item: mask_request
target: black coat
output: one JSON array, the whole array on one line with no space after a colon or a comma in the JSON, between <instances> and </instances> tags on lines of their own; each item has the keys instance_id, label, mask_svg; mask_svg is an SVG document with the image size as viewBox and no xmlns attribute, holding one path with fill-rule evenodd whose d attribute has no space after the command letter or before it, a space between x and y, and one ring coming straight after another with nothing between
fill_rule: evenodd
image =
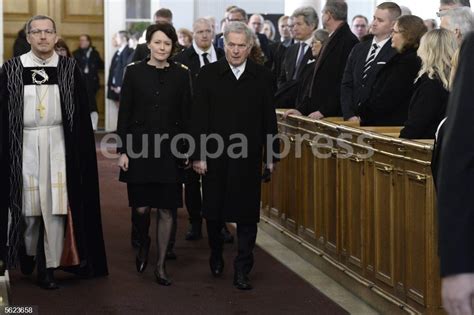
<instances>
[{"instance_id":1,"label":"black coat","mask_svg":"<svg viewBox=\"0 0 474 315\"><path fill-rule=\"evenodd\" d=\"M74 235L81 265L66 269L86 276L100 276L108 274L102 230L96 151L86 94L86 90L81 73L74 59L60 56L58 64L59 84L66 156L66 163L68 203L72 218L74 230ZM12 100L23 100L23 80L18 78L17 74L22 72L23 68L19 57L8 60L3 66L0 76L0 120L2 124L0 131L0 260L5 258L14 264L16 252L11 249L19 249L21 242L21 236L19 241L17 233L21 235L23 225L16 220L21 217L22 200L21 195L22 187L22 163L15 157L22 156L22 137L23 123L22 119L23 111L21 107L14 111L9 110ZM5 244L7 232L6 225L9 211L6 205L9 207L12 220L10 231L10 247L7 255ZM7 89L7 82L11 84Z\"/></svg>"},{"instance_id":2,"label":"black coat","mask_svg":"<svg viewBox=\"0 0 474 315\"><path fill-rule=\"evenodd\" d=\"M179 168L179 159L172 154L170 141L176 135L186 131L186 123L189 118L190 98L190 78L189 71L182 66L170 61L170 66L162 70L147 64L147 60L128 65L122 88L118 120L117 133L123 145L118 148L118 152L127 154L129 158L129 168L127 172L120 171L120 181L132 183L176 183L181 181L181 172ZM155 148L155 139L160 135L162 139L159 148ZM148 155L133 156L141 152L146 152ZM169 135L169 139L165 139L165 135ZM144 134L148 139L143 140Z\"/></svg>"},{"instance_id":3,"label":"black coat","mask_svg":"<svg viewBox=\"0 0 474 315\"><path fill-rule=\"evenodd\" d=\"M78 49L73 52L73 56L76 60L81 71L85 79L86 85L87 86L90 109L91 112L98 111L97 106L96 98L96 94L100 87L99 70L104 70L104 63L97 50L93 46L88 59L87 54L87 50ZM85 71L87 67L88 71Z\"/></svg>"},{"instance_id":4,"label":"black coat","mask_svg":"<svg viewBox=\"0 0 474 315\"><path fill-rule=\"evenodd\" d=\"M192 134L197 143L197 151L192 155L193 160L207 160L208 172L202 178L203 200L203 216L209 219L222 219L227 222L248 223L259 222L262 166L262 160L266 161L263 151L267 142L266 135L277 135L276 116L273 105L274 84L270 70L249 60L239 80L236 79L226 59L222 59L217 62L202 68L199 74L195 91L191 128ZM218 134L224 141L224 153L216 157L202 157L199 143L200 135ZM232 143L237 142L229 140L230 135L240 134L245 136L248 144L247 157L231 158L226 154ZM215 141L208 141L207 146L207 152L216 152L217 147ZM274 142L273 151L278 152L278 143ZM238 147L233 152L241 152Z\"/></svg>"},{"instance_id":5,"label":"black coat","mask_svg":"<svg viewBox=\"0 0 474 315\"><path fill-rule=\"evenodd\" d=\"M474 176L473 162L474 158L474 142L470 140L474 134L474 111L472 97L472 82L474 82L474 65L471 60L474 53L474 35L470 32L464 40L461 49L458 68L455 79L447 110L447 119L445 124L443 141L441 142L438 177L437 182L437 197L439 233L438 232L440 264L442 277L458 274L474 272L474 187L472 183Z\"/></svg>"},{"instance_id":6,"label":"black coat","mask_svg":"<svg viewBox=\"0 0 474 315\"><path fill-rule=\"evenodd\" d=\"M378 73L388 61L396 55L396 50L391 47L391 39L389 39L382 48L373 62L371 67L367 73L367 78L363 81L363 71L368 54L372 47L372 40L368 40L355 45L350 54L347 61L341 85L341 106L344 119L348 119L358 114L360 104L364 103L369 97L371 88Z\"/></svg>"},{"instance_id":7,"label":"black coat","mask_svg":"<svg viewBox=\"0 0 474 315\"><path fill-rule=\"evenodd\" d=\"M177 54L172 59L188 67L191 72L194 82L198 75L201 68L200 59L199 55L196 52L193 45ZM225 54L223 50L219 48L215 48L216 54L218 60L225 57Z\"/></svg>"},{"instance_id":8,"label":"black coat","mask_svg":"<svg viewBox=\"0 0 474 315\"><path fill-rule=\"evenodd\" d=\"M409 105L408 118L403 129L402 129L399 137L409 139L434 139L437 128L439 124L445 116L446 112L446 108L449 96L449 92L445 89L441 81L438 78L430 79L425 72L417 81L415 85L415 89Z\"/></svg>"},{"instance_id":9,"label":"black coat","mask_svg":"<svg viewBox=\"0 0 474 315\"><path fill-rule=\"evenodd\" d=\"M334 32L322 49L315 66L315 71L313 83L308 86L302 101L298 103L296 108L304 115L308 115L313 112L319 111L326 117L337 116L341 116L342 112L340 103L341 83L347 59L353 47L359 42L356 36L352 32L347 23L344 23Z\"/></svg>"},{"instance_id":10,"label":"black coat","mask_svg":"<svg viewBox=\"0 0 474 315\"><path fill-rule=\"evenodd\" d=\"M396 55L387 62L377 74L368 99L359 106L359 113L361 120L361 125L370 126L403 126L408 117L408 108L414 89L414 81L421 66L421 62L416 53L416 50L413 49Z\"/></svg>"},{"instance_id":11,"label":"black coat","mask_svg":"<svg viewBox=\"0 0 474 315\"><path fill-rule=\"evenodd\" d=\"M282 62L278 79L278 89L275 95L275 106L278 108L295 108L298 91L300 88L303 77L301 74L307 72L309 68L314 70L314 59L312 55L311 47L309 47L304 55L297 73L296 76L296 80L293 80L300 44L294 44L287 48Z\"/></svg>"},{"instance_id":12,"label":"black coat","mask_svg":"<svg viewBox=\"0 0 474 315\"><path fill-rule=\"evenodd\" d=\"M117 101L119 100L120 95L111 90L111 87L121 87L122 85L124 73L126 67L129 63L134 50L126 46L119 55L118 49L113 56L111 64L109 69L108 86L107 98Z\"/></svg>"}]
</instances>

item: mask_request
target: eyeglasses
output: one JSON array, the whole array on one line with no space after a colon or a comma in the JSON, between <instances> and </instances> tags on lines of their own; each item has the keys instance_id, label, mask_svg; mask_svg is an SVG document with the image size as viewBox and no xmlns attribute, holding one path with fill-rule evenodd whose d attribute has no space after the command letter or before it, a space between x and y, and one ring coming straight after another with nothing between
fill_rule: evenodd
<instances>
[{"instance_id":1,"label":"eyeglasses","mask_svg":"<svg viewBox=\"0 0 474 315\"><path fill-rule=\"evenodd\" d=\"M30 30L29 33L30 34L33 36L41 36L43 32L48 36L54 35L57 32L53 29L43 29L45 30L37 29L32 29L34 30Z\"/></svg>"},{"instance_id":2,"label":"eyeglasses","mask_svg":"<svg viewBox=\"0 0 474 315\"><path fill-rule=\"evenodd\" d=\"M227 43L226 46L232 50L232 49L237 48L239 50L244 50L249 46L246 44L241 44Z\"/></svg>"}]
</instances>

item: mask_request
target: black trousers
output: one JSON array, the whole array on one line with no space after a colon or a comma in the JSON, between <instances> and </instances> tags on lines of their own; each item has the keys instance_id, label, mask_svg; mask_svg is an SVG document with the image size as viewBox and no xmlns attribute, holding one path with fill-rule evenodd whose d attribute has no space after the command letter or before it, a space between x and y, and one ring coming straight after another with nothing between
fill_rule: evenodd
<instances>
[{"instance_id":1,"label":"black trousers","mask_svg":"<svg viewBox=\"0 0 474 315\"><path fill-rule=\"evenodd\" d=\"M189 216L189 220L191 224L201 224L202 222L201 210L202 204L201 190L200 175L195 172L192 168L185 170L185 202Z\"/></svg>"},{"instance_id":2,"label":"black trousers","mask_svg":"<svg viewBox=\"0 0 474 315\"><path fill-rule=\"evenodd\" d=\"M257 233L257 223L245 224L237 223L238 253L234 260L234 271L249 274L253 266L254 262L253 250L255 246ZM209 245L211 250L211 255L222 255L224 242L224 239L221 231L225 223L221 221L207 220L207 228Z\"/></svg>"}]
</instances>

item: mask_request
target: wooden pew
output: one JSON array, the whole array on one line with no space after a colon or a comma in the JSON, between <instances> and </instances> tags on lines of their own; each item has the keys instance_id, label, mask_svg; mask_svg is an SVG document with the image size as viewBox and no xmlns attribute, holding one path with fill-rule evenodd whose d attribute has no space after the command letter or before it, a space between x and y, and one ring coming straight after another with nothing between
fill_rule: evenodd
<instances>
[{"instance_id":1,"label":"wooden pew","mask_svg":"<svg viewBox=\"0 0 474 315\"><path fill-rule=\"evenodd\" d=\"M347 124L340 119L332 118L319 121L299 116L281 117L285 110L277 110L280 135L287 139L288 153L279 163L270 183L262 188L262 218L285 231L311 248L338 270L342 270L387 300L410 312L433 314L441 313L439 265L437 254L437 235L435 197L430 165L432 150L432 141L413 141L397 138L402 127L360 127Z\"/></svg>"}]
</instances>

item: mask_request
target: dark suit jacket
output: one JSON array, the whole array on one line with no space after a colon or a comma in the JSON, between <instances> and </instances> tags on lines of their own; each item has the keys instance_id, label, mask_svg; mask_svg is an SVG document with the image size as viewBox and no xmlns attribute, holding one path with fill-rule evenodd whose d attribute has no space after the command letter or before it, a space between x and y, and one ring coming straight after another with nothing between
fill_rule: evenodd
<instances>
[{"instance_id":1,"label":"dark suit jacket","mask_svg":"<svg viewBox=\"0 0 474 315\"><path fill-rule=\"evenodd\" d=\"M439 233L438 232L440 264L442 277L464 273L474 273L474 187L472 183L474 176L473 162L474 158L474 142L470 139L474 133L474 109L472 105L472 82L474 82L474 63L470 60L474 54L474 33L469 33L464 39L460 54L459 64L449 102L447 112L448 117L445 124L443 141L440 143L441 149L437 182L437 197Z\"/></svg>"},{"instance_id":2,"label":"dark suit jacket","mask_svg":"<svg viewBox=\"0 0 474 315\"><path fill-rule=\"evenodd\" d=\"M278 108L295 108L297 96L302 82L302 73L307 72L309 68L314 69L314 63L315 61L312 55L311 47L308 48L298 69L296 80L293 80L300 44L294 44L287 48L281 65L280 74L278 78L278 89L275 95L275 106Z\"/></svg>"},{"instance_id":3,"label":"dark suit jacket","mask_svg":"<svg viewBox=\"0 0 474 315\"><path fill-rule=\"evenodd\" d=\"M248 59L245 70L237 81L226 59L223 59L202 68L196 81L197 85L194 97L191 125L191 132L196 142L196 151L192 157L195 160L202 160L200 149L201 135L217 134L223 138L223 154L206 158L208 169L207 175L202 177L203 205L203 217L214 220L219 219L230 222L245 223L254 223L259 221L259 216L261 183L262 155L263 150L270 140L267 136L277 134L276 116L273 104L274 87L272 83L273 77L270 70ZM230 145L234 145L240 141L232 141L228 138L239 134L245 136L247 152L246 157L234 158L229 157L227 153ZM207 153L216 152L217 141L207 141ZM274 151L278 152L278 142L274 142ZM241 151L237 148L232 151L237 155Z\"/></svg>"},{"instance_id":4,"label":"dark suit jacket","mask_svg":"<svg viewBox=\"0 0 474 315\"><path fill-rule=\"evenodd\" d=\"M307 115L315 111L319 111L326 117L342 115L340 100L341 83L347 59L353 47L359 42L356 36L352 33L348 24L344 23L334 32L322 49L315 66L315 71L312 85L308 86L303 99L296 107L302 114Z\"/></svg>"},{"instance_id":5,"label":"dark suit jacket","mask_svg":"<svg viewBox=\"0 0 474 315\"><path fill-rule=\"evenodd\" d=\"M121 87L123 81L124 71L130 60L130 56L133 54L134 50L126 46L119 55L117 50L114 54L112 60L109 70L108 86L108 90L107 97L113 100L118 100L120 96L109 88L113 87Z\"/></svg>"},{"instance_id":6,"label":"dark suit jacket","mask_svg":"<svg viewBox=\"0 0 474 315\"><path fill-rule=\"evenodd\" d=\"M368 99L359 106L359 113L361 120L361 125L370 126L403 126L408 117L408 106L414 90L414 81L421 66L421 62L416 53L416 49L412 49L400 54L396 54L391 60L384 65L377 74Z\"/></svg>"},{"instance_id":7,"label":"dark suit jacket","mask_svg":"<svg viewBox=\"0 0 474 315\"><path fill-rule=\"evenodd\" d=\"M405 123L405 127L401 130L400 137L410 139L435 139L435 133L439 124L445 116L449 93L444 87L441 81L438 78L430 79L427 74L423 74L417 81L415 85L415 89L409 105L408 119Z\"/></svg>"},{"instance_id":8,"label":"dark suit jacket","mask_svg":"<svg viewBox=\"0 0 474 315\"><path fill-rule=\"evenodd\" d=\"M341 105L344 119L348 119L357 115L359 105L367 100L369 96L371 88L378 73L391 58L396 55L396 50L391 47L391 40L390 38L381 49L368 72L367 78L362 83L363 71L368 54L372 47L372 40L368 40L355 45L348 58L344 72L341 88Z\"/></svg>"},{"instance_id":9,"label":"dark suit jacket","mask_svg":"<svg viewBox=\"0 0 474 315\"><path fill-rule=\"evenodd\" d=\"M190 69L193 79L193 86L195 80L199 73L201 68L200 63L200 57L196 52L193 45L174 56L172 59L186 66ZM216 54L218 60L225 57L225 54L223 50L219 48L215 48Z\"/></svg>"}]
</instances>

